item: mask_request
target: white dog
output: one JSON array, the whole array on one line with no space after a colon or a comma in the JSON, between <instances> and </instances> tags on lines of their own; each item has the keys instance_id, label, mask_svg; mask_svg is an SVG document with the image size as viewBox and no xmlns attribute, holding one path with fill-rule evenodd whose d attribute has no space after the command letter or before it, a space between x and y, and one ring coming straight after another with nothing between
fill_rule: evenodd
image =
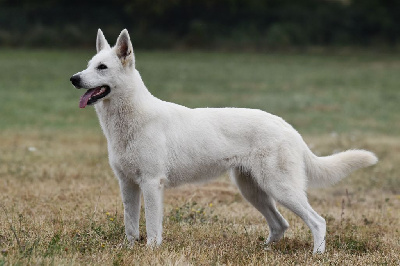
<instances>
[{"instance_id":1,"label":"white dog","mask_svg":"<svg viewBox=\"0 0 400 266\"><path fill-rule=\"evenodd\" d=\"M139 237L140 197L143 192L146 219L147 245L159 245L162 241L163 191L165 187L171 187L186 183L213 179L228 171L244 197L266 218L270 231L267 243L281 239L289 225L276 208L275 200L302 218L312 232L314 240L314 253L322 253L325 249L326 221L312 209L307 200L306 191L307 186L314 185L319 186L336 183L354 170L377 163L377 158L373 153L362 150L351 150L325 157L317 157L309 149L298 132L281 118L259 110L236 108L204 108L192 109L158 99L148 91L135 67L135 60L129 35L127 29L122 31L115 45L112 49L99 28L96 42L97 54L90 60L87 69L72 76L70 80L75 87L87 90L80 100L80 108L94 104L103 131L108 141L109 162L119 181L124 207L124 220L127 239L133 244Z\"/></svg>"}]
</instances>

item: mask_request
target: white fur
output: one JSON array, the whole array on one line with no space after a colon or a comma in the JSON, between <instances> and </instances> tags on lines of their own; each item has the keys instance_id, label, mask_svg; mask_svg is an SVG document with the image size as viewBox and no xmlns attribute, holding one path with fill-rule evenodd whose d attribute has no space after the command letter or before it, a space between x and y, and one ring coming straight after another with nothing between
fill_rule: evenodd
<instances>
[{"instance_id":1,"label":"white fur","mask_svg":"<svg viewBox=\"0 0 400 266\"><path fill-rule=\"evenodd\" d=\"M325 185L339 181L353 170L374 164L378 161L373 153L361 150L348 151L327 157L317 157L309 149L298 132L281 118L259 110L236 108L206 108L192 109L155 98L146 88L139 73L135 68L135 60L128 32L124 29L118 38L116 46L111 48L99 29L96 45L98 52L89 63L87 69L76 74L82 79L80 88L89 88L106 85L111 88L111 93L96 103L95 108L103 131L107 139L110 164L119 181L124 205L125 227L128 240L133 243L139 236L140 191L143 192L146 218L147 240L148 245L161 244L162 239L163 195L163 188L193 182L210 180L228 171L244 197L262 213L268 222L270 233L267 243L281 239L289 225L276 208L275 201L280 203L301 217L311 230L314 238L314 252L324 252L326 224L324 219L315 212L308 203L305 191L308 185ZM108 66L107 71L99 71L95 68L102 63Z\"/></svg>"}]
</instances>

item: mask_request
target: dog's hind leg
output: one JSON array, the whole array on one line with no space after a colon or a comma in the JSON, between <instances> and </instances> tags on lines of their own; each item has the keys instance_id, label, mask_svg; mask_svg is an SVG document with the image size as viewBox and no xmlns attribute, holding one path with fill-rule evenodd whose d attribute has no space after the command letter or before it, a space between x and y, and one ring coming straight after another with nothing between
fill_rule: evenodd
<instances>
[{"instance_id":1,"label":"dog's hind leg","mask_svg":"<svg viewBox=\"0 0 400 266\"><path fill-rule=\"evenodd\" d=\"M243 171L239 168L231 169L231 177L235 182L244 198L252 204L257 210L261 212L267 221L270 231L266 244L280 240L284 236L284 232L288 229L289 225L288 223L280 213L277 209L274 199L262 190L254 180L249 172Z\"/></svg>"},{"instance_id":2,"label":"dog's hind leg","mask_svg":"<svg viewBox=\"0 0 400 266\"><path fill-rule=\"evenodd\" d=\"M141 192L139 186L132 181L131 179L119 177L119 181L120 187L124 209L124 217L125 231L127 239L131 244L134 244L134 241L139 239L139 229L140 207L141 203L140 200L141 196Z\"/></svg>"},{"instance_id":3,"label":"dog's hind leg","mask_svg":"<svg viewBox=\"0 0 400 266\"><path fill-rule=\"evenodd\" d=\"M325 249L325 245L326 223L324 219L314 211L308 202L305 192L301 188L297 188L290 180L294 180L288 175L280 175L279 177L269 180L269 184L267 188L267 193L268 193L281 204L292 211L302 219L307 225L310 229L313 235L314 241L314 246L313 253L323 253Z\"/></svg>"}]
</instances>

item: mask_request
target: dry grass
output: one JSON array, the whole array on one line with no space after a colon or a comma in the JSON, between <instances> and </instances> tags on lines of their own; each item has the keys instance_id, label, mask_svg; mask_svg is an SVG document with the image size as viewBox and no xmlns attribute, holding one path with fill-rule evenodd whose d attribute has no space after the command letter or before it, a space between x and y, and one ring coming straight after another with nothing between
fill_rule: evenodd
<instances>
[{"instance_id":1,"label":"dry grass","mask_svg":"<svg viewBox=\"0 0 400 266\"><path fill-rule=\"evenodd\" d=\"M400 182L398 176L400 168L400 139L393 137L330 136L306 138L315 152L323 154L330 153L335 149L363 147L375 151L381 160L377 166L356 172L347 179L329 189L309 191L311 205L326 218L328 224L327 251L324 255L312 256L312 235L302 221L286 209L280 208L291 226L282 241L270 247L261 245L269 232L266 222L256 210L243 200L238 191L225 176L215 182L199 186L187 186L166 191L165 198L164 241L162 247L152 250L146 247L144 222L141 218L141 235L145 237L131 249L127 246L124 238L123 211L117 182L108 165L105 141L100 132L52 132L5 133L0 134L0 252L0 265L29 264L83 264L107 264L194 265L301 264L351 264L356 265L375 264L398 265L400 260L400 211Z\"/></svg>"}]
</instances>

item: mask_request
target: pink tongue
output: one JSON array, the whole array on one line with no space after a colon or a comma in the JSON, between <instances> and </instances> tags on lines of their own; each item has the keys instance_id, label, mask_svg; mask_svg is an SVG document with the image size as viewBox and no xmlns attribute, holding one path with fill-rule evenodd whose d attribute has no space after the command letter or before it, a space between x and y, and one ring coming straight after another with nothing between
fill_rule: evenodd
<instances>
[{"instance_id":1,"label":"pink tongue","mask_svg":"<svg viewBox=\"0 0 400 266\"><path fill-rule=\"evenodd\" d=\"M84 108L86 107L89 100L92 96L93 95L101 90L101 88L95 88L93 89L89 89L85 94L81 96L79 106L80 108Z\"/></svg>"}]
</instances>

